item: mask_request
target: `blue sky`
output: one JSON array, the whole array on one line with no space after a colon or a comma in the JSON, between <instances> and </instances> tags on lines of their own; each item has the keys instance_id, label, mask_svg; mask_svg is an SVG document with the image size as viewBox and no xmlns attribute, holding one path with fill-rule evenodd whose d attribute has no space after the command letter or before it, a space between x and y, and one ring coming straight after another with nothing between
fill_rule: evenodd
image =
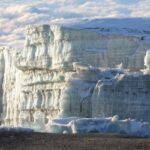
<instances>
[{"instance_id":1,"label":"blue sky","mask_svg":"<svg viewBox=\"0 0 150 150\"><path fill-rule=\"evenodd\" d=\"M150 0L0 0L0 45L7 45L15 47L19 45L23 46L24 34L24 30L27 24L32 24L53 23L57 24L64 22L70 22L81 19L86 19L86 18L90 19L101 18L116 18L139 17L150 17Z\"/></svg>"},{"instance_id":2,"label":"blue sky","mask_svg":"<svg viewBox=\"0 0 150 150\"><path fill-rule=\"evenodd\" d=\"M132 4L140 2L140 0L116 0L116 2L123 4Z\"/></svg>"}]
</instances>

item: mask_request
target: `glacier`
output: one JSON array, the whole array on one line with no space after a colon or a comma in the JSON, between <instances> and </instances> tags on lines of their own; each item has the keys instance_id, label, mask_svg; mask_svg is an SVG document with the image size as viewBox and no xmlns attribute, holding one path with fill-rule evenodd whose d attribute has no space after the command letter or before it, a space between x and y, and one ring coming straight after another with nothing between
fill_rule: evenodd
<instances>
[{"instance_id":1,"label":"glacier","mask_svg":"<svg viewBox=\"0 0 150 150\"><path fill-rule=\"evenodd\" d=\"M91 132L94 130L100 132L106 132L114 129L117 132L134 133L145 133L145 129L149 134L150 110L150 28L149 19L145 22L141 19L139 24L136 28L132 23L129 27L129 20L123 21L118 26L118 22L110 19L109 24L103 20L86 21L81 23L61 25L38 25L40 26L31 25L27 26L25 33L26 37L23 49L16 49L5 47L0 47L0 103L1 125L8 127L16 127L31 128L40 131L52 132L69 133ZM110 118L116 115L120 116L115 123ZM137 127L137 131L131 130L133 126ZM64 124L59 120L66 121ZM106 128L110 125L112 128ZM74 127L72 127L72 121Z\"/></svg>"}]
</instances>

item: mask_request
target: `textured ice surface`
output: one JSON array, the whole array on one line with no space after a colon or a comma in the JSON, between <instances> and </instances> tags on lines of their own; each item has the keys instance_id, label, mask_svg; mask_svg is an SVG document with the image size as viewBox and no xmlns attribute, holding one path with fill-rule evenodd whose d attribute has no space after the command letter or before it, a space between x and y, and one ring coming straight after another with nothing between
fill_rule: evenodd
<instances>
[{"instance_id":1,"label":"textured ice surface","mask_svg":"<svg viewBox=\"0 0 150 150\"><path fill-rule=\"evenodd\" d=\"M45 126L50 131L53 129L49 126L51 121L57 118L72 117L95 118L104 118L116 115L119 115L120 119L130 118L137 119L136 126L139 124L138 121L150 121L150 91L150 75L149 60L150 36L149 21L145 19L139 19L134 22L140 21L136 28L132 20L127 20L122 22L118 19L110 24L105 20L98 20L85 22L81 22L77 24L58 26L54 25L28 26L26 30L26 36L25 45L23 50L14 50L7 48L1 48L0 53L0 91L3 98L0 101L1 120L3 125L8 126L17 126L27 128L32 128L39 131L45 131ZM83 119L83 124L89 121L93 119ZM72 130L66 127L66 125L63 125L66 130ZM74 124L73 133L77 130ZM78 120L76 124L81 123ZM71 132L73 131L62 131L65 132ZM133 123L135 121L128 121Z\"/></svg>"}]
</instances>

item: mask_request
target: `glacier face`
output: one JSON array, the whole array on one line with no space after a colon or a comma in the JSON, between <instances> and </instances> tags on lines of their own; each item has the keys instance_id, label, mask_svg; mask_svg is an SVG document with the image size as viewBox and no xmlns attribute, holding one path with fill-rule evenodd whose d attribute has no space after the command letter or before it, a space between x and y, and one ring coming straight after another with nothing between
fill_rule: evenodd
<instances>
[{"instance_id":1,"label":"glacier face","mask_svg":"<svg viewBox=\"0 0 150 150\"><path fill-rule=\"evenodd\" d=\"M150 105L149 101L150 93L149 88L150 90L150 75L132 74L121 74L110 80L106 80L98 82L94 90L92 101L93 103L93 109L92 107L93 113L93 117L105 117L112 116L118 113L121 118L135 118L138 120L145 120L149 121L149 115L150 111L149 109Z\"/></svg>"},{"instance_id":2,"label":"glacier face","mask_svg":"<svg viewBox=\"0 0 150 150\"><path fill-rule=\"evenodd\" d=\"M1 48L0 53L0 59L1 63L0 70L0 75L1 95L3 95L3 99L0 99L1 105L1 110L0 108L2 124L6 126L17 126L35 128L42 131L54 118L71 117L109 117L117 114L121 119L128 118L133 118L139 120L150 121L150 100L150 85L149 62L149 51L150 45L149 34L141 34L137 35L137 32L128 35L119 33L119 34L99 32L100 29L89 28L91 29L80 29L58 26L40 25L42 26L28 26L26 30L26 39L24 49L19 51L5 48Z\"/></svg>"}]
</instances>

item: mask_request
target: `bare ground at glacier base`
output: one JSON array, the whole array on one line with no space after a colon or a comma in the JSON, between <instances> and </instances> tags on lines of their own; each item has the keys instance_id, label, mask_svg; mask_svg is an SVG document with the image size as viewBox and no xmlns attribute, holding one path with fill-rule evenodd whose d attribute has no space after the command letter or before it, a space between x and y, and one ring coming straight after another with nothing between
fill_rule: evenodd
<instances>
[{"instance_id":1,"label":"bare ground at glacier base","mask_svg":"<svg viewBox=\"0 0 150 150\"><path fill-rule=\"evenodd\" d=\"M15 132L1 132L0 135L0 150L150 150L150 138L144 138L130 137L117 135L103 134L84 134L68 135L44 133L39 133L31 132L33 133Z\"/></svg>"}]
</instances>

